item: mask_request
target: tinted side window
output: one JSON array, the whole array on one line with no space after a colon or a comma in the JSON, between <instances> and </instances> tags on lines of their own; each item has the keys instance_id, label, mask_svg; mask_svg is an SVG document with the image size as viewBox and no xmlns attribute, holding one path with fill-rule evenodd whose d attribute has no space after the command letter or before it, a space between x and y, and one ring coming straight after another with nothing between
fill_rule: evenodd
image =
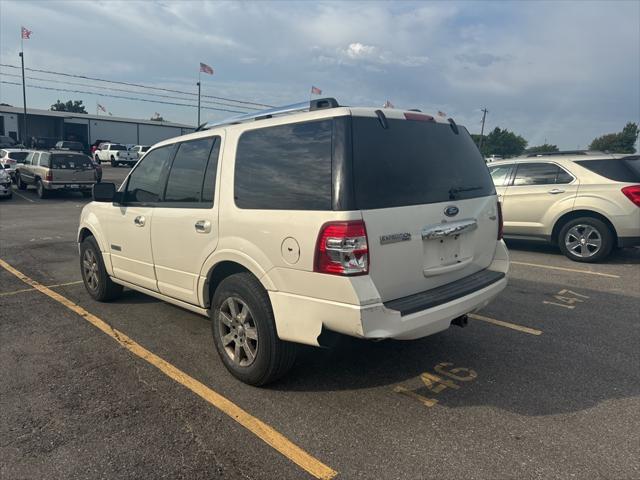
<instances>
[{"instance_id":1,"label":"tinted side window","mask_svg":"<svg viewBox=\"0 0 640 480\"><path fill-rule=\"evenodd\" d=\"M493 180L495 186L504 186L509 179L512 171L513 165L499 165L501 166L488 167Z\"/></svg>"},{"instance_id":2,"label":"tinted side window","mask_svg":"<svg viewBox=\"0 0 640 480\"><path fill-rule=\"evenodd\" d=\"M625 182L640 182L640 156L633 156L620 159L610 159L594 160L576 161L577 164L597 174L614 181Z\"/></svg>"},{"instance_id":3,"label":"tinted side window","mask_svg":"<svg viewBox=\"0 0 640 480\"><path fill-rule=\"evenodd\" d=\"M234 180L234 192L236 204L239 208L254 209L321 210L332 210L331 195L332 178L331 173L333 120L320 120L265 128L245 132L240 138L237 149Z\"/></svg>"},{"instance_id":4,"label":"tinted side window","mask_svg":"<svg viewBox=\"0 0 640 480\"><path fill-rule=\"evenodd\" d=\"M158 148L148 154L144 159L140 161L132 172L129 177L125 198L125 203L154 203L159 201L163 188L174 146L172 145Z\"/></svg>"},{"instance_id":5,"label":"tinted side window","mask_svg":"<svg viewBox=\"0 0 640 480\"><path fill-rule=\"evenodd\" d=\"M213 138L207 138L181 143L178 149L172 165L167 184L164 199L167 202L200 202L202 194L203 179L209 156L213 142Z\"/></svg>"},{"instance_id":6,"label":"tinted side window","mask_svg":"<svg viewBox=\"0 0 640 480\"><path fill-rule=\"evenodd\" d=\"M513 185L537 185L556 184L556 178L561 170L558 166L548 163L526 163L518 165Z\"/></svg>"}]
</instances>

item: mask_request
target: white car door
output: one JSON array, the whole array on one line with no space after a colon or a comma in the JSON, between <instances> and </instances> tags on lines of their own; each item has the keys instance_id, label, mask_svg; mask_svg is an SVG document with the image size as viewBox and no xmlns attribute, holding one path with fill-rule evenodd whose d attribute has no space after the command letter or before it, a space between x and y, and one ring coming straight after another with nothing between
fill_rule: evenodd
<instances>
[{"instance_id":1,"label":"white car door","mask_svg":"<svg viewBox=\"0 0 640 480\"><path fill-rule=\"evenodd\" d=\"M151 241L159 292L192 304L198 304L198 288L200 271L208 256L215 250L218 240L218 210L215 198L218 159L222 139L219 135L180 143L178 147L169 174L162 203L154 211L153 224L151 230ZM141 162L146 162L150 154L148 153Z\"/></svg>"},{"instance_id":2,"label":"white car door","mask_svg":"<svg viewBox=\"0 0 640 480\"><path fill-rule=\"evenodd\" d=\"M158 204L164 188L167 173L174 150L173 145L157 148L145 157L144 161L138 164L128 177L122 189L123 195L121 203L110 209L106 222L111 262L115 277L153 291L158 291L151 246L151 231L154 219L154 210Z\"/></svg>"}]
</instances>

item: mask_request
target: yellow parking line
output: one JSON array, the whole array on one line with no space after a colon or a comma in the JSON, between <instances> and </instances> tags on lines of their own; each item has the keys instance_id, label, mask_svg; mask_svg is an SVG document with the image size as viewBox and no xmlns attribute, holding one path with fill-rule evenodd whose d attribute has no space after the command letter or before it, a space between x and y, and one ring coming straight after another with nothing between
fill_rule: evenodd
<instances>
[{"instance_id":1,"label":"yellow parking line","mask_svg":"<svg viewBox=\"0 0 640 480\"><path fill-rule=\"evenodd\" d=\"M508 328L526 333L533 335L541 335L543 332L539 330L503 321L480 315L474 314L469 314L468 317L477 320Z\"/></svg>"},{"instance_id":2,"label":"yellow parking line","mask_svg":"<svg viewBox=\"0 0 640 480\"><path fill-rule=\"evenodd\" d=\"M33 288L28 288L26 289L22 289L14 291L0 293L0 297L7 296L34 291L37 291ZM72 281L74 282L69 282L65 283L50 285L46 286L46 288L55 288L65 286L69 286L74 285L81 284L84 282L82 281Z\"/></svg>"},{"instance_id":3,"label":"yellow parking line","mask_svg":"<svg viewBox=\"0 0 640 480\"><path fill-rule=\"evenodd\" d=\"M596 272L585 270L560 267L538 264L528 263L524 262L512 261L510 263L515 265L530 266L534 267L551 269L570 272L587 274L606 277L611 278L621 278L618 275Z\"/></svg>"},{"instance_id":4,"label":"yellow parking line","mask_svg":"<svg viewBox=\"0 0 640 480\"><path fill-rule=\"evenodd\" d=\"M123 347L161 371L170 378L179 383L214 406L244 427L270 446L316 478L330 480L338 473L299 447L273 428L247 412L226 398L146 349L123 333L115 329L104 321L68 299L25 275L0 258L0 266L30 286L70 309L97 328L115 340Z\"/></svg>"}]
</instances>

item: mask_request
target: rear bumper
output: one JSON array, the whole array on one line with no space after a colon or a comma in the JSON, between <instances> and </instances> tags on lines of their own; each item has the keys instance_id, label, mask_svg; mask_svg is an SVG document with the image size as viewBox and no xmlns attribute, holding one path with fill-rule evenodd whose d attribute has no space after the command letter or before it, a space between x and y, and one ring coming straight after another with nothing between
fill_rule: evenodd
<instances>
[{"instance_id":1,"label":"rear bumper","mask_svg":"<svg viewBox=\"0 0 640 480\"><path fill-rule=\"evenodd\" d=\"M43 185L46 190L65 190L76 191L91 190L95 182L88 183L84 182L76 183L71 182L65 183L56 183L44 181ZM77 187L74 186L77 185Z\"/></svg>"},{"instance_id":2,"label":"rear bumper","mask_svg":"<svg viewBox=\"0 0 640 480\"><path fill-rule=\"evenodd\" d=\"M488 269L479 273L487 273L487 277L493 280L487 284L467 285L467 289L457 287L457 283L463 284L465 279L445 287L457 289L457 293L449 297L441 297L442 303L433 302L425 297L425 302L420 304L421 298L413 299L407 298L385 303L379 302L364 306L354 305L279 292L269 292L279 337L284 340L314 345L318 345L317 339L323 328L347 335L370 339L380 339L391 338L405 340L416 339L437 333L448 328L452 320L462 315L476 311L484 307L507 286L508 261L508 251L503 242L499 242L493 262ZM437 296L444 287L430 292ZM423 309L415 310L419 305L427 306Z\"/></svg>"}]
</instances>

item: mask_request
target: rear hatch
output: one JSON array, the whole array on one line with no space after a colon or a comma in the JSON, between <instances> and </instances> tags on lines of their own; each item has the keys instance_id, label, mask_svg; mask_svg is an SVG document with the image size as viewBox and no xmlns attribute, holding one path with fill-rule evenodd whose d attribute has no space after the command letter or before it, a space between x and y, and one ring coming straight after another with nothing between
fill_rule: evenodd
<instances>
[{"instance_id":1,"label":"rear hatch","mask_svg":"<svg viewBox=\"0 0 640 480\"><path fill-rule=\"evenodd\" d=\"M54 153L50 155L50 167L52 171L53 179L54 183L74 184L91 183L95 182L95 169L91 160L88 156L80 154L68 153Z\"/></svg>"},{"instance_id":2,"label":"rear hatch","mask_svg":"<svg viewBox=\"0 0 640 480\"><path fill-rule=\"evenodd\" d=\"M492 262L497 240L499 220L494 186L483 158L465 128L435 120L430 116L406 112L405 118L353 116L352 120L353 176L355 204L362 213L368 236L370 259L370 274L383 301L393 300L454 282L487 268Z\"/></svg>"}]
</instances>

